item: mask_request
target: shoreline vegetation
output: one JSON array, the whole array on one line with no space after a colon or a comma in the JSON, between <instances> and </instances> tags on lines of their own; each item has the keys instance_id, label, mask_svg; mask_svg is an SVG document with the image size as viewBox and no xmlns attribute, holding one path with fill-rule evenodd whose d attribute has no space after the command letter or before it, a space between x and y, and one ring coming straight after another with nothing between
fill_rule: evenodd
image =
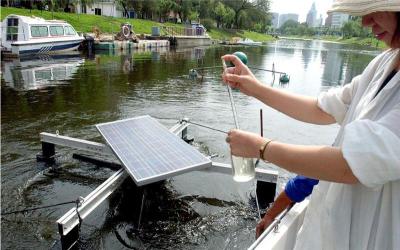
<instances>
[{"instance_id":1,"label":"shoreline vegetation","mask_svg":"<svg viewBox=\"0 0 400 250\"><path fill-rule=\"evenodd\" d=\"M279 38L289 39L310 40L320 40L330 42L348 44L355 44L364 46L368 46L372 48L381 49L386 49L387 45L383 42L376 39L372 37L370 38L358 38L360 37L345 38L337 36L282 36Z\"/></svg>"},{"instance_id":2,"label":"shoreline vegetation","mask_svg":"<svg viewBox=\"0 0 400 250\"><path fill-rule=\"evenodd\" d=\"M184 24L177 24L168 22L164 23L141 19L132 19L111 17L86 14L82 14L59 12L55 12L40 10L36 10L8 7L1 7L1 21L10 14L40 17L46 19L53 19L64 20L72 25L78 32L87 33L93 33L93 28L97 26L102 34L115 34L120 31L120 23L130 23L133 27L134 32L138 35L143 34L151 34L151 28L154 26L160 26L162 25L176 27L184 27ZM273 36L246 30L228 30L213 28L207 31L212 40L228 41L234 37L248 38L258 42L267 42L277 40ZM381 49L385 49L386 47L384 43L373 38L351 38L347 39L337 36L322 36L318 37L308 36L289 36L280 38L292 39L313 40L319 40L350 44L356 44Z\"/></svg>"},{"instance_id":3,"label":"shoreline vegetation","mask_svg":"<svg viewBox=\"0 0 400 250\"><path fill-rule=\"evenodd\" d=\"M1 21L10 14L40 17L46 19L53 19L64 20L72 25L78 32L87 33L93 33L93 27L97 26L102 34L115 34L120 31L120 27L121 23L130 23L133 27L134 32L138 35L143 34L151 34L151 30L153 26L160 26L162 25L176 27L184 27L184 25L167 22L163 23L141 19L131 19L94 15L59 12L55 12L40 10L36 10L8 7L1 7ZM207 32L213 40L229 40L234 37L250 38L255 41L266 42L276 40L271 35L263 34L251 31L243 30L227 30L212 28L213 29L207 31Z\"/></svg>"}]
</instances>

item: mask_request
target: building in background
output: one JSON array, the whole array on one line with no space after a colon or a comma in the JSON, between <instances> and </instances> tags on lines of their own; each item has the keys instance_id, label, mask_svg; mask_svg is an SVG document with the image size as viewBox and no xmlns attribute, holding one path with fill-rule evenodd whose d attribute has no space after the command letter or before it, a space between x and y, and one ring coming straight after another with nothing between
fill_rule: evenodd
<instances>
[{"instance_id":1,"label":"building in background","mask_svg":"<svg viewBox=\"0 0 400 250\"><path fill-rule=\"evenodd\" d=\"M317 27L317 12L315 3L314 1L307 15L306 22L309 28L310 27Z\"/></svg>"},{"instance_id":2,"label":"building in background","mask_svg":"<svg viewBox=\"0 0 400 250\"><path fill-rule=\"evenodd\" d=\"M271 23L273 28L275 29L279 28L279 13L273 12L271 14Z\"/></svg>"},{"instance_id":3,"label":"building in background","mask_svg":"<svg viewBox=\"0 0 400 250\"><path fill-rule=\"evenodd\" d=\"M332 13L328 13L328 15L326 19L325 20L325 27L331 27L332 23Z\"/></svg>"},{"instance_id":4,"label":"building in background","mask_svg":"<svg viewBox=\"0 0 400 250\"><path fill-rule=\"evenodd\" d=\"M341 13L333 12L332 15L332 19L330 27L333 28L342 28L344 24L345 23L349 20L349 16L350 15Z\"/></svg>"},{"instance_id":5,"label":"building in background","mask_svg":"<svg viewBox=\"0 0 400 250\"><path fill-rule=\"evenodd\" d=\"M322 27L323 25L324 20L323 19L322 15L321 13L319 17L316 21L316 27Z\"/></svg>"},{"instance_id":6,"label":"building in background","mask_svg":"<svg viewBox=\"0 0 400 250\"><path fill-rule=\"evenodd\" d=\"M343 27L344 23L346 23L349 19L350 16L347 14L346 14L335 12L331 13L329 13L328 19L330 15L331 16L331 20L330 23L329 23L324 26L330 27L334 29L339 29ZM338 0L334 0L335 3Z\"/></svg>"},{"instance_id":7,"label":"building in background","mask_svg":"<svg viewBox=\"0 0 400 250\"><path fill-rule=\"evenodd\" d=\"M94 4L88 5L82 5L80 0L76 5L76 13L92 14L97 15L108 16L119 17L123 17L123 15L122 11L118 6L118 5L115 0L99 0L92 3Z\"/></svg>"},{"instance_id":8,"label":"building in background","mask_svg":"<svg viewBox=\"0 0 400 250\"><path fill-rule=\"evenodd\" d=\"M279 17L278 28L280 28L285 22L289 20L294 20L292 21L298 22L299 16L300 15L292 13L288 13L286 14L280 14Z\"/></svg>"}]
</instances>

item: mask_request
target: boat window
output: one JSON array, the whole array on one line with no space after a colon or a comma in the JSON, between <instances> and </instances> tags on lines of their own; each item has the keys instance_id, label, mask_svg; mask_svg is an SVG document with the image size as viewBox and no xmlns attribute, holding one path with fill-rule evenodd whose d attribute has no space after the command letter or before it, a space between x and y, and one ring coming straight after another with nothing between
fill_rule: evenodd
<instances>
[{"instance_id":1,"label":"boat window","mask_svg":"<svg viewBox=\"0 0 400 250\"><path fill-rule=\"evenodd\" d=\"M65 34L68 35L75 35L76 33L74 29L70 26L66 26L64 27L65 29Z\"/></svg>"},{"instance_id":2,"label":"boat window","mask_svg":"<svg viewBox=\"0 0 400 250\"><path fill-rule=\"evenodd\" d=\"M7 21L7 41L14 41L18 40L18 18L9 18Z\"/></svg>"},{"instance_id":3,"label":"boat window","mask_svg":"<svg viewBox=\"0 0 400 250\"><path fill-rule=\"evenodd\" d=\"M48 30L47 26L31 26L31 33L32 37L47 37L48 35Z\"/></svg>"},{"instance_id":4,"label":"boat window","mask_svg":"<svg viewBox=\"0 0 400 250\"><path fill-rule=\"evenodd\" d=\"M10 18L6 21L8 21L7 25L10 26L18 26L18 18Z\"/></svg>"},{"instance_id":5,"label":"boat window","mask_svg":"<svg viewBox=\"0 0 400 250\"><path fill-rule=\"evenodd\" d=\"M63 26L51 26L49 27L50 35L53 36L62 36L64 35L64 31Z\"/></svg>"},{"instance_id":6,"label":"boat window","mask_svg":"<svg viewBox=\"0 0 400 250\"><path fill-rule=\"evenodd\" d=\"M52 80L52 73L51 69L40 69L42 70L38 70L34 71L35 77L37 81L42 80Z\"/></svg>"},{"instance_id":7,"label":"boat window","mask_svg":"<svg viewBox=\"0 0 400 250\"><path fill-rule=\"evenodd\" d=\"M54 67L52 73L53 71L53 76L55 80L57 80L66 79L67 77L67 66L61 66L57 67Z\"/></svg>"}]
</instances>

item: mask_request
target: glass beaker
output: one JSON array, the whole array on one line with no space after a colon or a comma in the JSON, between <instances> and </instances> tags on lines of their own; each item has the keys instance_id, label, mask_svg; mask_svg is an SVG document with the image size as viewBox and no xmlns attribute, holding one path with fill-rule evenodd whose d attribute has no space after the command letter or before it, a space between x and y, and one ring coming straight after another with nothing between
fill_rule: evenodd
<instances>
[{"instance_id":1,"label":"glass beaker","mask_svg":"<svg viewBox=\"0 0 400 250\"><path fill-rule=\"evenodd\" d=\"M246 182L251 180L254 179L255 175L255 166L252 158L247 158L239 157L231 155L232 168L234 181L239 182Z\"/></svg>"}]
</instances>

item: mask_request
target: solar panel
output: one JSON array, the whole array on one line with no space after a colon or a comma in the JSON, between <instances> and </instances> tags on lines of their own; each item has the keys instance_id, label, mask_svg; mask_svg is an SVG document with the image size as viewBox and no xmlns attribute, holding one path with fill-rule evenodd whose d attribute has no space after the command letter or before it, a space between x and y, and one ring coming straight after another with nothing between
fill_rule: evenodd
<instances>
[{"instance_id":1,"label":"solar panel","mask_svg":"<svg viewBox=\"0 0 400 250\"><path fill-rule=\"evenodd\" d=\"M197 170L211 166L211 160L207 158L194 148L169 131L161 124L153 118L149 116L142 116L138 117L95 125L122 164L137 184L139 186L162 180L190 171Z\"/></svg>"}]
</instances>

